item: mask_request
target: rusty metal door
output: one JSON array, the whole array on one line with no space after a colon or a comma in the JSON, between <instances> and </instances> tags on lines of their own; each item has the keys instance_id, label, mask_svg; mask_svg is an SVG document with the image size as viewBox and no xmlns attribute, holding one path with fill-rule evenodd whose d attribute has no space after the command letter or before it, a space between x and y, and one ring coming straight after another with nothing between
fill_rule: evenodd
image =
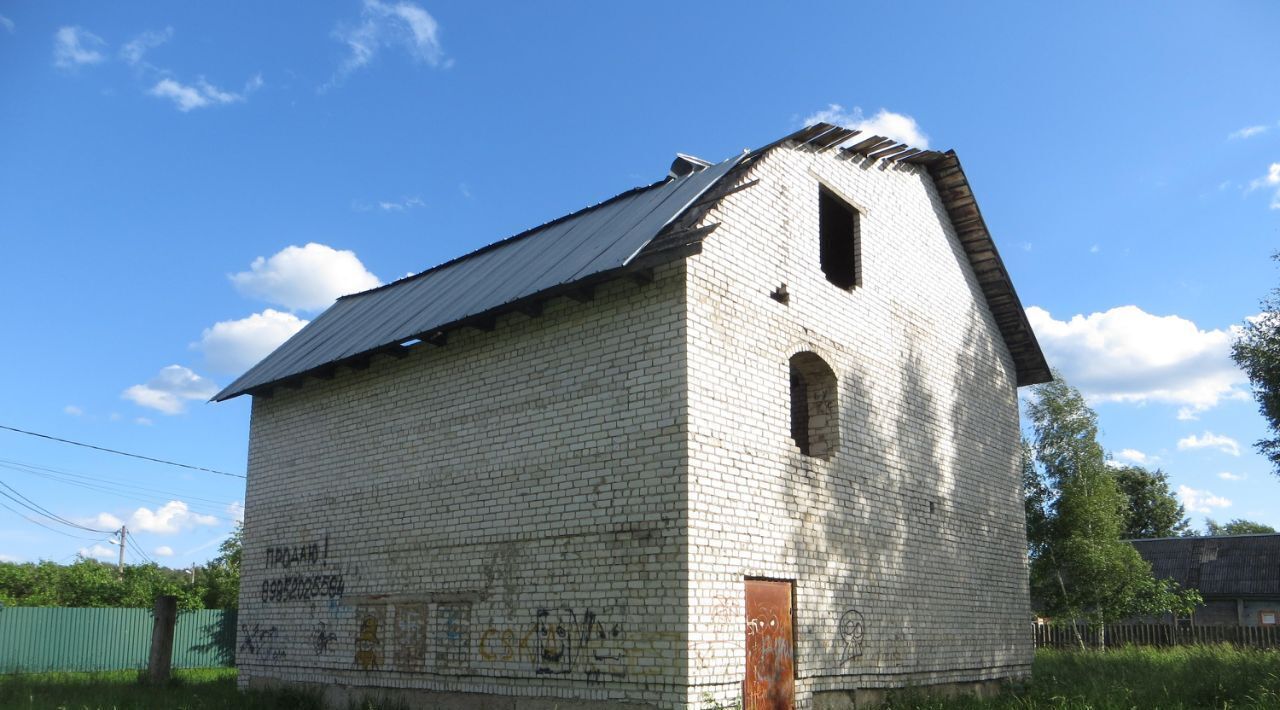
<instances>
[{"instance_id":1,"label":"rusty metal door","mask_svg":"<svg viewBox=\"0 0 1280 710\"><path fill-rule=\"evenodd\" d=\"M745 584L746 630L746 671L743 690L743 710L791 710L794 706L794 672L792 608L792 583L781 581L747 580Z\"/></svg>"}]
</instances>

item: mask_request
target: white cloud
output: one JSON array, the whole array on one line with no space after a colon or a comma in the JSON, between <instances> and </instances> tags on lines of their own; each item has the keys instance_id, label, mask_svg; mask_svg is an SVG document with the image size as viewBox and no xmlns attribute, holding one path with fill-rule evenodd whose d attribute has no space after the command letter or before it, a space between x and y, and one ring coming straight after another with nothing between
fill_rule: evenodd
<instances>
[{"instance_id":1,"label":"white cloud","mask_svg":"<svg viewBox=\"0 0 1280 710\"><path fill-rule=\"evenodd\" d=\"M227 506L226 511L233 521L239 523L243 523L245 510L242 501L235 501Z\"/></svg>"},{"instance_id":2,"label":"white cloud","mask_svg":"<svg viewBox=\"0 0 1280 710\"><path fill-rule=\"evenodd\" d=\"M221 321L204 330L200 342L192 345L203 351L209 367L215 371L227 373L241 373L253 366L309 322L292 314L268 308L263 311L238 320Z\"/></svg>"},{"instance_id":3,"label":"white cloud","mask_svg":"<svg viewBox=\"0 0 1280 710\"><path fill-rule=\"evenodd\" d=\"M88 558L104 559L106 560L115 559L118 554L118 550L113 548L107 547L99 543L94 545L90 548L79 548L78 553L81 557Z\"/></svg>"},{"instance_id":4,"label":"white cloud","mask_svg":"<svg viewBox=\"0 0 1280 710\"><path fill-rule=\"evenodd\" d=\"M168 415L174 415L185 411L185 405L187 400L205 400L217 393L218 388L213 382L197 374L188 368L177 365L171 365L161 369L156 376L146 383L131 386L122 393L122 397L144 407L154 409Z\"/></svg>"},{"instance_id":5,"label":"white cloud","mask_svg":"<svg viewBox=\"0 0 1280 710\"><path fill-rule=\"evenodd\" d=\"M173 556L174 552L170 546L163 545L154 549L154 555L162 557L169 557Z\"/></svg>"},{"instance_id":6,"label":"white cloud","mask_svg":"<svg viewBox=\"0 0 1280 710\"><path fill-rule=\"evenodd\" d=\"M1251 192L1258 189L1275 189L1269 207L1272 209L1280 209L1280 162L1270 164L1267 174L1252 181L1251 181L1247 191Z\"/></svg>"},{"instance_id":7,"label":"white cloud","mask_svg":"<svg viewBox=\"0 0 1280 710\"><path fill-rule=\"evenodd\" d=\"M0 562L11 563L20 563L24 562L24 559L18 556L8 554L4 553L0 553Z\"/></svg>"},{"instance_id":8,"label":"white cloud","mask_svg":"<svg viewBox=\"0 0 1280 710\"><path fill-rule=\"evenodd\" d=\"M348 52L334 76L321 90L326 90L340 83L352 73L371 63L384 46L397 46L403 49L413 58L434 67L449 67L453 62L445 58L439 35L439 25L427 11L412 2L383 3L378 0L365 0L362 8L360 22L353 26L339 26L332 35L345 45Z\"/></svg>"},{"instance_id":9,"label":"white cloud","mask_svg":"<svg viewBox=\"0 0 1280 710\"><path fill-rule=\"evenodd\" d=\"M262 299L295 310L314 311L326 307L340 296L372 288L381 284L378 278L368 271L352 251L335 249L319 243L309 243L302 247L289 246L269 258L259 257L250 264L250 270L228 276L239 292L245 295Z\"/></svg>"},{"instance_id":10,"label":"white cloud","mask_svg":"<svg viewBox=\"0 0 1280 710\"><path fill-rule=\"evenodd\" d=\"M1178 316L1153 316L1134 306L1124 306L1086 316L1077 314L1068 321L1055 320L1048 311L1033 305L1025 311L1049 362L1059 370L1092 401L1141 403L1156 402L1183 406L1188 414L1203 411L1218 405L1222 399L1248 399L1245 376L1230 359L1231 332L1224 330L1200 330L1194 323Z\"/></svg>"},{"instance_id":11,"label":"white cloud","mask_svg":"<svg viewBox=\"0 0 1280 710\"><path fill-rule=\"evenodd\" d=\"M138 417L134 420L136 424L144 426L150 426L154 423L152 419L145 417Z\"/></svg>"},{"instance_id":12,"label":"white cloud","mask_svg":"<svg viewBox=\"0 0 1280 710\"><path fill-rule=\"evenodd\" d=\"M1225 471L1217 474L1217 477L1223 480L1230 481L1241 481L1247 479L1247 475L1230 473Z\"/></svg>"},{"instance_id":13,"label":"white cloud","mask_svg":"<svg viewBox=\"0 0 1280 710\"><path fill-rule=\"evenodd\" d=\"M88 520L84 521L85 525L114 530L118 530L122 526L123 521L111 513L103 512Z\"/></svg>"},{"instance_id":14,"label":"white cloud","mask_svg":"<svg viewBox=\"0 0 1280 710\"><path fill-rule=\"evenodd\" d=\"M1116 458L1136 464L1145 464L1151 459L1148 455L1141 451L1134 449L1123 449L1114 455Z\"/></svg>"},{"instance_id":15,"label":"white cloud","mask_svg":"<svg viewBox=\"0 0 1280 710\"><path fill-rule=\"evenodd\" d=\"M378 207L384 211L404 211L425 206L425 204L419 197L413 197L398 201L378 201Z\"/></svg>"},{"instance_id":16,"label":"white cloud","mask_svg":"<svg viewBox=\"0 0 1280 710\"><path fill-rule=\"evenodd\" d=\"M135 530L161 534L173 534L200 526L214 526L219 522L216 517L191 512L185 502L174 500L153 511L145 507L138 508L130 517L130 524Z\"/></svg>"},{"instance_id":17,"label":"white cloud","mask_svg":"<svg viewBox=\"0 0 1280 710\"><path fill-rule=\"evenodd\" d=\"M83 416L84 411L81 407L71 404L69 404L64 407L63 411L67 414L73 416Z\"/></svg>"},{"instance_id":18,"label":"white cloud","mask_svg":"<svg viewBox=\"0 0 1280 710\"><path fill-rule=\"evenodd\" d=\"M1214 448L1224 453L1234 456L1240 456L1240 448L1237 441L1227 436L1205 431L1202 436L1191 435L1178 441L1176 447L1180 450L1207 448Z\"/></svg>"},{"instance_id":19,"label":"white cloud","mask_svg":"<svg viewBox=\"0 0 1280 710\"><path fill-rule=\"evenodd\" d=\"M1206 514L1212 514L1215 508L1227 508L1233 504L1230 500L1216 495L1206 490L1197 490L1181 484L1178 488L1178 497L1181 503L1188 512Z\"/></svg>"},{"instance_id":20,"label":"white cloud","mask_svg":"<svg viewBox=\"0 0 1280 710\"><path fill-rule=\"evenodd\" d=\"M1100 247L1098 244L1094 244L1089 248L1089 252L1095 254L1099 252L1100 251Z\"/></svg>"},{"instance_id":21,"label":"white cloud","mask_svg":"<svg viewBox=\"0 0 1280 710\"><path fill-rule=\"evenodd\" d=\"M120 49L120 57L127 64L131 66L138 66L142 64L145 54L151 49L161 46L170 40L173 35L173 27L167 27L163 30L158 32L147 31L127 43Z\"/></svg>"},{"instance_id":22,"label":"white cloud","mask_svg":"<svg viewBox=\"0 0 1280 710\"><path fill-rule=\"evenodd\" d=\"M214 105L223 105L243 101L244 95L222 90L211 84L202 78L198 79L195 85L186 85L169 78L165 78L156 83L149 91L151 95L172 100L177 108L183 112Z\"/></svg>"},{"instance_id":23,"label":"white cloud","mask_svg":"<svg viewBox=\"0 0 1280 710\"><path fill-rule=\"evenodd\" d=\"M79 27L64 26L58 29L55 34L54 47L54 65L63 69L72 69L82 65L99 63L105 58L101 50L107 44L100 37Z\"/></svg>"},{"instance_id":24,"label":"white cloud","mask_svg":"<svg viewBox=\"0 0 1280 710\"><path fill-rule=\"evenodd\" d=\"M1242 128L1229 134L1227 139L1247 139L1263 133L1267 131L1268 127L1264 125L1256 125Z\"/></svg>"},{"instance_id":25,"label":"white cloud","mask_svg":"<svg viewBox=\"0 0 1280 710\"><path fill-rule=\"evenodd\" d=\"M847 112L840 104L830 104L827 109L816 112L805 119L803 124L808 125L823 122L863 131L868 136L859 136L857 140L874 135L880 135L922 150L928 148L929 139L912 116L896 113L883 108L868 120L858 106Z\"/></svg>"},{"instance_id":26,"label":"white cloud","mask_svg":"<svg viewBox=\"0 0 1280 710\"><path fill-rule=\"evenodd\" d=\"M11 34L14 33L16 27L14 22L10 19L0 14L0 27L2 27Z\"/></svg>"}]
</instances>

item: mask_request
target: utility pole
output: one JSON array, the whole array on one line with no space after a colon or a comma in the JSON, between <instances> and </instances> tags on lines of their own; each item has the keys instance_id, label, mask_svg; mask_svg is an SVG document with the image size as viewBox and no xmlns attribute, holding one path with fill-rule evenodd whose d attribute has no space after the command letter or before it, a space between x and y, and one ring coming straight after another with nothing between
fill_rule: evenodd
<instances>
[{"instance_id":1,"label":"utility pole","mask_svg":"<svg viewBox=\"0 0 1280 710\"><path fill-rule=\"evenodd\" d=\"M121 580L123 578L123 574L127 528L123 523L119 533L119 546L118 575Z\"/></svg>"}]
</instances>

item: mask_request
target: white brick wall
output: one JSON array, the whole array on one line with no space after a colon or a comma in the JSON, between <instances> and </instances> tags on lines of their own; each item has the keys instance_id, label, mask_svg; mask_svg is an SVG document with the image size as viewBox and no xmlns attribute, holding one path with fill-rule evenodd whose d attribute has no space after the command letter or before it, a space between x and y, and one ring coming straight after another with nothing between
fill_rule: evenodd
<instances>
[{"instance_id":1,"label":"white brick wall","mask_svg":"<svg viewBox=\"0 0 1280 710\"><path fill-rule=\"evenodd\" d=\"M255 398L251 434L238 662L243 684L274 680L605 700L620 697L668 706L683 698L685 448L682 263L660 269L653 284L611 281L587 304L555 298L538 319L515 313L501 318L493 333L454 332L445 348L419 344L403 361L381 356L365 371L342 370L333 381L309 380L300 390L280 389L269 399Z\"/></svg>"},{"instance_id":2,"label":"white brick wall","mask_svg":"<svg viewBox=\"0 0 1280 710\"><path fill-rule=\"evenodd\" d=\"M1030 661L1022 518L1016 464L1018 436L1013 366L927 177L917 169L874 166L785 149L773 152L750 170L760 184L727 197L706 220L723 223L696 257L659 269L654 283L611 282L589 304L553 299L541 317L503 315L494 332L461 331L442 348L422 344L401 360L379 356L370 368L254 399L238 658L243 684L279 681L517 696L546 699L702 707L707 696L729 701L739 696L743 670L743 579L754 576L795 580L797 700L805 708L823 690L984 679L1025 673ZM820 354L839 377L839 445L828 462L801 456L789 437L788 357L806 349ZM847 293L826 282L818 265L817 187L819 179L862 209L862 287ZM867 634L856 649L837 629L850 609L861 615ZM787 306L767 295L783 282L792 296Z\"/></svg>"},{"instance_id":3,"label":"white brick wall","mask_svg":"<svg viewBox=\"0 0 1280 710\"><path fill-rule=\"evenodd\" d=\"M796 700L804 708L818 691L978 680L1026 673L1031 659L1022 509L1017 464L1019 438L1014 367L927 174L918 168L870 166L825 153L778 150L766 156L744 178L761 182L724 200L706 220L723 224L688 263L689 338L691 701L710 695L727 701L740 695L743 658L743 581L746 576L795 580ZM805 350L817 353L835 370L839 383L840 443L830 461L803 456L789 436L789 356ZM822 182L861 210L862 286L847 292L827 282L819 265L818 182ZM860 615L865 631L861 645L839 633L840 619L850 610ZM768 295L785 282L791 299L785 306Z\"/></svg>"}]
</instances>

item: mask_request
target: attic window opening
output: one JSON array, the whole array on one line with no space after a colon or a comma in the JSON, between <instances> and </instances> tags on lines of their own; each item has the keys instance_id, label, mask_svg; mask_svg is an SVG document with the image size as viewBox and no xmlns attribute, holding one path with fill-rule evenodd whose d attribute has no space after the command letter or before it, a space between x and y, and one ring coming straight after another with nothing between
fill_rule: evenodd
<instances>
[{"instance_id":1,"label":"attic window opening","mask_svg":"<svg viewBox=\"0 0 1280 710\"><path fill-rule=\"evenodd\" d=\"M837 444L838 430L837 383L835 373L821 357L811 352L801 352L790 358L790 413L791 437L802 455L822 459L829 459Z\"/></svg>"},{"instance_id":2,"label":"attic window opening","mask_svg":"<svg viewBox=\"0 0 1280 710\"><path fill-rule=\"evenodd\" d=\"M860 215L854 207L827 188L819 185L819 196L820 263L822 270L828 281L842 289L849 290L861 285L860 243Z\"/></svg>"}]
</instances>

